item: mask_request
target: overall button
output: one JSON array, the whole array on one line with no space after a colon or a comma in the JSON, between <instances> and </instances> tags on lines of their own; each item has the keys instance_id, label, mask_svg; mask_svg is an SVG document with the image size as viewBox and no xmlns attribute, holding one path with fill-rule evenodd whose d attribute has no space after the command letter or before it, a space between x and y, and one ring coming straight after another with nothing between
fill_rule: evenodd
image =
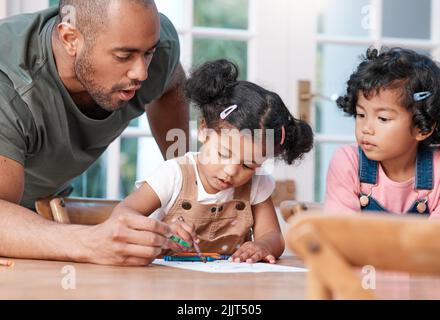
<instances>
[{"instance_id":1,"label":"overall button","mask_svg":"<svg viewBox=\"0 0 440 320\"><path fill-rule=\"evenodd\" d=\"M367 207L369 203L369 197L365 195L362 195L359 200L360 201L360 205L363 207Z\"/></svg>"},{"instance_id":2,"label":"overall button","mask_svg":"<svg viewBox=\"0 0 440 320\"><path fill-rule=\"evenodd\" d=\"M182 208L185 210L190 210L192 207L191 203L190 203L186 201L182 203Z\"/></svg>"},{"instance_id":3,"label":"overall button","mask_svg":"<svg viewBox=\"0 0 440 320\"><path fill-rule=\"evenodd\" d=\"M427 208L426 202L422 202L424 201L420 202L419 202L416 207L418 213L423 214L424 214Z\"/></svg>"},{"instance_id":4,"label":"overall button","mask_svg":"<svg viewBox=\"0 0 440 320\"><path fill-rule=\"evenodd\" d=\"M212 209L211 207L211 211L212 213L216 213L217 212L217 208L213 207Z\"/></svg>"},{"instance_id":5,"label":"overall button","mask_svg":"<svg viewBox=\"0 0 440 320\"><path fill-rule=\"evenodd\" d=\"M245 203L241 202L240 202L236 204L236 209L240 211L243 211L246 207Z\"/></svg>"},{"instance_id":6,"label":"overall button","mask_svg":"<svg viewBox=\"0 0 440 320\"><path fill-rule=\"evenodd\" d=\"M218 212L222 212L224 209L224 208L222 205L221 208L220 206L218 210L220 211Z\"/></svg>"}]
</instances>

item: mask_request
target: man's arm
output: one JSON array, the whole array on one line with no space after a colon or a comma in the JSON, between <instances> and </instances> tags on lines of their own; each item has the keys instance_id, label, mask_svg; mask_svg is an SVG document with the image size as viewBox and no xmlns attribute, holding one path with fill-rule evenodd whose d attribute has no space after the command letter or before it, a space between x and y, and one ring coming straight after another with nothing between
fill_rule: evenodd
<instances>
[{"instance_id":1,"label":"man's arm","mask_svg":"<svg viewBox=\"0 0 440 320\"><path fill-rule=\"evenodd\" d=\"M174 141L166 141L166 137L169 130L174 129L181 129L185 132L186 140L186 151L189 151L189 105L184 96L183 88L186 77L183 68L179 62L172 79L165 92L161 97L146 106L146 111L152 133L161 151L164 158L166 158L166 153L169 146L175 143Z\"/></svg>"},{"instance_id":2,"label":"man's arm","mask_svg":"<svg viewBox=\"0 0 440 320\"><path fill-rule=\"evenodd\" d=\"M24 169L22 165L14 161L4 157L0 157L0 171L2 178L0 184L0 256L20 258L33 258L63 260L73 260L74 250L70 251L67 247L68 244L62 242L60 229L62 229L62 225L56 225L39 217L33 212L18 205L23 194L24 186Z\"/></svg>"},{"instance_id":3,"label":"man's arm","mask_svg":"<svg viewBox=\"0 0 440 320\"><path fill-rule=\"evenodd\" d=\"M53 260L84 262L111 265L146 265L159 255L171 232L167 225L159 221L145 217L127 209L120 213L113 216L102 224L93 226L65 225L46 220L35 213L18 205L24 191L24 169L22 165L5 157L0 157L0 219L0 256L18 258Z\"/></svg>"}]
</instances>

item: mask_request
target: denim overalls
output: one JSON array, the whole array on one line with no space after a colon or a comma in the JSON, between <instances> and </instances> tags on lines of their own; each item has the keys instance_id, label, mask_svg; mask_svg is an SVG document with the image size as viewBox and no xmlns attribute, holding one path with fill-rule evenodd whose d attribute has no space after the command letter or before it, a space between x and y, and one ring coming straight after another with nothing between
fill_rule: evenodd
<instances>
[{"instance_id":1,"label":"denim overalls","mask_svg":"<svg viewBox=\"0 0 440 320\"><path fill-rule=\"evenodd\" d=\"M433 153L431 148L423 146L418 147L416 162L415 189L416 193L420 190L433 190ZM360 182L373 185L373 186L377 184L378 172L378 162L373 160L368 159L362 149L359 146L359 174ZM388 210L379 204L377 200L370 195L367 195L361 192L359 199L362 211L372 211L389 212ZM429 216L430 212L428 205L428 199L427 197L423 199L417 199L413 205L407 213L410 214L420 214Z\"/></svg>"}]
</instances>

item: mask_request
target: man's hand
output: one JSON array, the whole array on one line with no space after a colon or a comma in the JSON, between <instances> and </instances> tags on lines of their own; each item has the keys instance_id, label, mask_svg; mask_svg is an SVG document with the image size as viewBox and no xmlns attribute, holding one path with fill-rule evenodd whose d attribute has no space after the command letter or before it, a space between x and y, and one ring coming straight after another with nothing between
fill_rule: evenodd
<instances>
[{"instance_id":1,"label":"man's hand","mask_svg":"<svg viewBox=\"0 0 440 320\"><path fill-rule=\"evenodd\" d=\"M173 241L169 240L166 245L166 248L172 250L176 252L188 252L193 245L193 241L198 241L197 235L195 231L195 227L192 223L188 223L181 219L176 219L170 226L172 234L178 237L188 243L189 247L185 247Z\"/></svg>"},{"instance_id":2,"label":"man's hand","mask_svg":"<svg viewBox=\"0 0 440 320\"><path fill-rule=\"evenodd\" d=\"M86 262L107 265L130 266L144 266L150 264L161 252L171 233L170 227L166 224L160 221L141 215L135 211L125 207L124 209L113 215L105 222L99 225L94 226L84 231L88 234L80 240L88 252L85 258Z\"/></svg>"}]
</instances>

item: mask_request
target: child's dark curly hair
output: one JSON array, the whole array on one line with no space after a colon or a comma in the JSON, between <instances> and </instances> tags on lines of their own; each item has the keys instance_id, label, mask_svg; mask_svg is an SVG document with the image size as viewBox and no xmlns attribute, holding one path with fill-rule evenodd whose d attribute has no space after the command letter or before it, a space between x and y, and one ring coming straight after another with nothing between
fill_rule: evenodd
<instances>
[{"instance_id":1,"label":"child's dark curly hair","mask_svg":"<svg viewBox=\"0 0 440 320\"><path fill-rule=\"evenodd\" d=\"M238 75L238 67L233 63L227 60L222 59L205 63L193 72L187 82L185 88L186 96L201 110L203 118L206 123L207 127L217 131L230 125L239 130L250 129L252 132L257 129L274 129L274 155L290 164L312 149L313 143L313 133L311 128L306 122L296 119L292 116L280 97L275 93L267 90L253 83L245 81L237 81ZM239 107L224 120L221 119L220 114L233 104ZM281 145L283 133L283 126L285 131L285 142Z\"/></svg>"},{"instance_id":2,"label":"child's dark curly hair","mask_svg":"<svg viewBox=\"0 0 440 320\"><path fill-rule=\"evenodd\" d=\"M440 135L438 129L438 125L440 121L440 70L437 64L427 56L418 53L412 50L399 48L392 48L390 49L382 49L379 53L377 49L368 49L365 56L355 72L351 75L347 85L347 94L338 98L337 105L346 113L352 116L356 116L356 108L358 96L361 92L365 98L369 98L384 89L396 89L401 90L401 99L400 104L413 114L413 125L421 130L422 134L431 132L432 128L436 127L433 133L430 137L423 141L424 145L440 144ZM421 101L415 101L414 94L420 92L426 92L430 92L431 96Z\"/></svg>"}]
</instances>

